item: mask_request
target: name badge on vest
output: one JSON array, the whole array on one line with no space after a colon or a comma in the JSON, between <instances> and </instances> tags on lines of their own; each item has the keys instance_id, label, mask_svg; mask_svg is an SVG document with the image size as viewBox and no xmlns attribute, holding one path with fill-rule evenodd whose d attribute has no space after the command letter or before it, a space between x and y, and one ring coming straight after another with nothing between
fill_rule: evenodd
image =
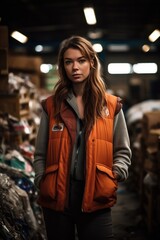
<instances>
[{"instance_id":1,"label":"name badge on vest","mask_svg":"<svg viewBox=\"0 0 160 240\"><path fill-rule=\"evenodd\" d=\"M105 113L106 116L109 116L109 110L110 109L106 108Z\"/></svg>"},{"instance_id":2,"label":"name badge on vest","mask_svg":"<svg viewBox=\"0 0 160 240\"><path fill-rule=\"evenodd\" d=\"M53 125L52 130L53 131L63 131L64 127L64 124L62 123L57 124Z\"/></svg>"},{"instance_id":3,"label":"name badge on vest","mask_svg":"<svg viewBox=\"0 0 160 240\"><path fill-rule=\"evenodd\" d=\"M106 107L103 108L104 113L103 111L105 117L108 117L109 115L109 109Z\"/></svg>"}]
</instances>

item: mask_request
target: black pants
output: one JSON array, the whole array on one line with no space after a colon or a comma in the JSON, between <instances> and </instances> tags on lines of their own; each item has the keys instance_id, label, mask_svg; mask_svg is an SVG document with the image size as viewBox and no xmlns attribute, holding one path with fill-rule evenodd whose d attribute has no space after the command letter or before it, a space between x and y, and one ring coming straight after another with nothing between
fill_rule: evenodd
<instances>
[{"instance_id":1,"label":"black pants","mask_svg":"<svg viewBox=\"0 0 160 240\"><path fill-rule=\"evenodd\" d=\"M62 213L54 211L53 210L44 208L43 210L46 229L48 240L73 240L77 239L82 240L114 240L113 236L112 227L111 209L105 209L101 210L91 213L83 213L81 210L81 205L83 193L84 185L81 181L75 181L71 180L70 193L69 209L68 209ZM76 234L77 236L79 238L76 238Z\"/></svg>"}]
</instances>

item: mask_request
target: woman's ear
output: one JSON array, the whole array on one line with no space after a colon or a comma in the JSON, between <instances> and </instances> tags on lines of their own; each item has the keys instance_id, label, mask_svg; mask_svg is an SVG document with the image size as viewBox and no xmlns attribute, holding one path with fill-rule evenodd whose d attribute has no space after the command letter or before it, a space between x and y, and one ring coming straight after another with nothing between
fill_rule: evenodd
<instances>
[{"instance_id":1,"label":"woman's ear","mask_svg":"<svg viewBox=\"0 0 160 240\"><path fill-rule=\"evenodd\" d=\"M91 63L91 68L94 68L94 61L92 59L90 63Z\"/></svg>"}]
</instances>

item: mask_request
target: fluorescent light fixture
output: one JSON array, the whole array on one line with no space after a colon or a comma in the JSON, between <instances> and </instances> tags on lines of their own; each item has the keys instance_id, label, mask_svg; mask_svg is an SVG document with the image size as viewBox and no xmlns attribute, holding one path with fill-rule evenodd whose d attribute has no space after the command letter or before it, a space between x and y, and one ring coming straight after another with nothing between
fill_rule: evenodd
<instances>
[{"instance_id":1,"label":"fluorescent light fixture","mask_svg":"<svg viewBox=\"0 0 160 240\"><path fill-rule=\"evenodd\" d=\"M15 31L11 33L11 36L18 41L22 43L26 43L28 39L26 36L21 33L17 31Z\"/></svg>"},{"instance_id":2,"label":"fluorescent light fixture","mask_svg":"<svg viewBox=\"0 0 160 240\"><path fill-rule=\"evenodd\" d=\"M108 64L108 72L111 74L128 74L132 73L132 67L130 63L112 63Z\"/></svg>"},{"instance_id":3,"label":"fluorescent light fixture","mask_svg":"<svg viewBox=\"0 0 160 240\"><path fill-rule=\"evenodd\" d=\"M127 51L129 50L129 46L125 44L109 44L111 45L107 45L109 46L107 47L109 51L116 52L114 51L118 52L122 52Z\"/></svg>"},{"instance_id":4,"label":"fluorescent light fixture","mask_svg":"<svg viewBox=\"0 0 160 240\"><path fill-rule=\"evenodd\" d=\"M83 9L87 24L92 25L96 24L97 20L96 22L96 18L94 10L92 7L86 7Z\"/></svg>"},{"instance_id":5,"label":"fluorescent light fixture","mask_svg":"<svg viewBox=\"0 0 160 240\"><path fill-rule=\"evenodd\" d=\"M157 73L158 67L156 63L138 63L133 65L133 70L135 73L142 74L152 74Z\"/></svg>"},{"instance_id":6,"label":"fluorescent light fixture","mask_svg":"<svg viewBox=\"0 0 160 240\"><path fill-rule=\"evenodd\" d=\"M97 43L95 44L93 44L93 49L98 53L103 51L103 48L101 44Z\"/></svg>"},{"instance_id":7,"label":"fluorescent light fixture","mask_svg":"<svg viewBox=\"0 0 160 240\"><path fill-rule=\"evenodd\" d=\"M152 42L155 42L160 36L160 30L156 29L149 35L148 39Z\"/></svg>"}]
</instances>

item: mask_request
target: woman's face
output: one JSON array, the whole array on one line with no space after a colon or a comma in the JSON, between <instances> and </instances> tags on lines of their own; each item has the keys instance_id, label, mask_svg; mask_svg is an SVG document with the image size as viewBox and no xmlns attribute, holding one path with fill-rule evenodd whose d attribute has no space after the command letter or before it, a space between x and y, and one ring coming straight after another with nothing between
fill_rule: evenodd
<instances>
[{"instance_id":1,"label":"woman's face","mask_svg":"<svg viewBox=\"0 0 160 240\"><path fill-rule=\"evenodd\" d=\"M68 48L64 54L64 66L66 73L67 77L73 82L71 83L80 83L85 81L89 75L90 73L91 64L92 64L78 49Z\"/></svg>"}]
</instances>

